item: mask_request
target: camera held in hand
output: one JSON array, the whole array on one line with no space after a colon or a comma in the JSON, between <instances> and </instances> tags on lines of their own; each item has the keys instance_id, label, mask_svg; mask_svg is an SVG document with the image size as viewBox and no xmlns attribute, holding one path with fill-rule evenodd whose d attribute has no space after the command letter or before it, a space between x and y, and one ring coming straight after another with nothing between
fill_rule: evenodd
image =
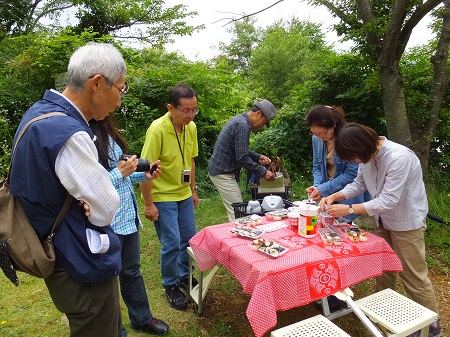
<instances>
[{"instance_id":1,"label":"camera held in hand","mask_svg":"<svg viewBox=\"0 0 450 337\"><path fill-rule=\"evenodd\" d=\"M150 168L150 161L145 159L140 159L138 158L137 160L138 164L136 170L136 172L143 172L150 171L150 173L153 173L155 169L156 171L157 166L155 165L152 166L152 171ZM121 155L120 160L124 160L126 161L127 159L132 157L132 155L130 155L122 154L122 157Z\"/></svg>"}]
</instances>

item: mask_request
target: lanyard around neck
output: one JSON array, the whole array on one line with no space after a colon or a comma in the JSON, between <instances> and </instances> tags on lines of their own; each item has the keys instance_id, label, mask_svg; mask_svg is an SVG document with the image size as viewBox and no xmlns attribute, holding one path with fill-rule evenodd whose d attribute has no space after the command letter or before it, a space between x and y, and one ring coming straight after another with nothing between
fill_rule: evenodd
<instances>
[{"instance_id":1,"label":"lanyard around neck","mask_svg":"<svg viewBox=\"0 0 450 337\"><path fill-rule=\"evenodd\" d=\"M182 158L183 166L183 170L185 166L184 157L183 151L185 146L185 138L186 134L185 130L185 126L184 125L182 130L183 136L183 150L182 150L179 138L178 139L178 135L174 125L173 122L172 123L174 130L177 141Z\"/></svg>"}]
</instances>

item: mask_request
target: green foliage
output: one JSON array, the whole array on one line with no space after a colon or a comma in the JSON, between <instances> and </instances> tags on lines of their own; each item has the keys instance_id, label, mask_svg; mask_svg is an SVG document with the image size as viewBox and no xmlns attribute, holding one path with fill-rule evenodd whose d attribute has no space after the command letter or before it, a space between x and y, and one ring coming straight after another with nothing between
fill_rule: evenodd
<instances>
[{"instance_id":1,"label":"green foliage","mask_svg":"<svg viewBox=\"0 0 450 337\"><path fill-rule=\"evenodd\" d=\"M15 1L4 1L0 3L0 41L6 36L16 36L30 34L34 32L46 30L51 31L60 30L63 26L59 23L59 18L68 11L76 12L75 17L79 20L71 23L76 34L81 34L87 29L95 31L101 36L112 36L117 39L131 39L160 46L168 42L172 42L172 35L190 35L204 26L190 26L183 20L197 15L197 13L188 11L187 6L180 4L166 8L162 0L33 0L17 0Z\"/></svg>"},{"instance_id":2,"label":"green foliage","mask_svg":"<svg viewBox=\"0 0 450 337\"><path fill-rule=\"evenodd\" d=\"M116 113L116 117L133 153L140 153L145 137L145 133L148 127L154 119L158 118L167 112L168 94L172 86L179 82L184 82L194 88L198 95L200 113L195 118L198 132L199 148L199 156L197 160L197 165L206 166L211 155L216 138L224 122L238 112L242 111L250 100L246 84L241 77L232 73L224 62L213 66L207 63L199 62L191 62L175 53L169 53L156 49L144 49L140 51L126 48L122 50L128 65L129 70L127 78L130 84L130 91L124 99L121 107Z\"/></svg>"},{"instance_id":3,"label":"green foliage","mask_svg":"<svg viewBox=\"0 0 450 337\"><path fill-rule=\"evenodd\" d=\"M80 22L73 28L80 33L86 29L91 29L102 36L107 35L111 35L118 39L136 39L142 42L148 43L154 46L161 46L168 42L173 42L172 35L180 35L178 36L190 35L195 31L203 28L203 26L190 26L183 20L198 14L195 12L188 12L186 6L181 4L168 8L164 8L164 1L158 0L99 0L95 1L77 1L79 4L74 1L78 10L76 16Z\"/></svg>"},{"instance_id":4,"label":"green foliage","mask_svg":"<svg viewBox=\"0 0 450 337\"><path fill-rule=\"evenodd\" d=\"M404 80L405 99L409 112L411 120L415 128L424 129L429 121L430 98L431 94L430 90L433 79L433 70L431 60L433 56L432 44L413 48L406 53L402 59L401 66L402 75ZM450 167L450 111L448 107L450 102L450 96L448 90L444 93L443 103L443 107L440 112L435 131L430 136L432 142L430 152L430 168L445 169ZM420 137L421 132L412 133L414 138Z\"/></svg>"},{"instance_id":5,"label":"green foliage","mask_svg":"<svg viewBox=\"0 0 450 337\"><path fill-rule=\"evenodd\" d=\"M331 52L331 47L326 46L323 34L318 25L308 22L302 22L294 18L290 22L284 23L280 21L271 26L266 30L263 38L259 44L254 50L250 59L249 66L249 79L253 88L257 96L269 99L277 107L281 107L289 95L290 90L296 85L304 82L314 77L314 73L321 65L323 61Z\"/></svg>"},{"instance_id":6,"label":"green foliage","mask_svg":"<svg viewBox=\"0 0 450 337\"><path fill-rule=\"evenodd\" d=\"M87 31L80 35L76 35L70 30L48 34L44 32L18 36L4 39L0 44L0 92L0 119L2 126L2 148L9 149L17 127L25 111L36 101L41 99L45 90L54 87L54 79L60 73L66 71L68 60L73 51L90 40L107 41L107 38L96 39L96 34ZM0 169L3 175L6 169L3 163L9 163L9 155L8 158L2 158Z\"/></svg>"},{"instance_id":7,"label":"green foliage","mask_svg":"<svg viewBox=\"0 0 450 337\"><path fill-rule=\"evenodd\" d=\"M269 156L278 156L283 159L283 164L290 174L295 173L301 175L310 175L312 164L312 148L309 134L307 129L304 124L305 111L299 111L295 109L290 110L282 109L278 114L276 120L272 123L270 128L266 131L256 134L253 138L251 146L254 151Z\"/></svg>"},{"instance_id":8,"label":"green foliage","mask_svg":"<svg viewBox=\"0 0 450 337\"><path fill-rule=\"evenodd\" d=\"M248 77L248 72L249 60L251 57L253 49L257 46L261 39L262 33L262 28L255 28L256 19L252 17L248 17L240 21L235 21L233 27L227 31L232 34L231 42L228 44L222 43L224 42L219 43L219 50L224 54L225 60L235 72L239 73L244 77Z\"/></svg>"},{"instance_id":9,"label":"green foliage","mask_svg":"<svg viewBox=\"0 0 450 337\"><path fill-rule=\"evenodd\" d=\"M400 64L405 86L405 99L407 106L411 107L410 116L417 124L423 126L428 119L430 88L431 82L433 78L433 70L431 62L432 52L430 45L426 46L416 47L404 54Z\"/></svg>"},{"instance_id":10,"label":"green foliage","mask_svg":"<svg viewBox=\"0 0 450 337\"><path fill-rule=\"evenodd\" d=\"M444 221L444 224L428 219L427 220L428 228L426 232L426 240L427 244L436 250L440 260L444 262L447 266L450 264L450 196L450 175L447 170L445 171L437 169L429 169L426 179L427 183L427 193L430 213L439 217Z\"/></svg>"},{"instance_id":11,"label":"green foliage","mask_svg":"<svg viewBox=\"0 0 450 337\"><path fill-rule=\"evenodd\" d=\"M377 71L376 67L367 62L367 59L355 54L339 54L330 56L323 60L322 66L316 70L314 79L301 84L296 85L290 92L289 105L303 108L309 110L312 106L320 104L342 106L346 114L347 120L361 123L370 126L384 134L385 134L385 127L382 119L384 115L382 107L380 87L377 75Z\"/></svg>"}]
</instances>

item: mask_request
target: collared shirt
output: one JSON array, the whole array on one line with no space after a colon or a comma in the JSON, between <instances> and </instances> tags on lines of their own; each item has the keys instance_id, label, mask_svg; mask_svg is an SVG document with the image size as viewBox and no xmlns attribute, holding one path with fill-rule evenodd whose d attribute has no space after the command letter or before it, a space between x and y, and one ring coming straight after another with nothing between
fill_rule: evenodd
<instances>
[{"instance_id":1,"label":"collared shirt","mask_svg":"<svg viewBox=\"0 0 450 337\"><path fill-rule=\"evenodd\" d=\"M260 154L254 153L249 151L249 140L252 127L247 113L243 113L231 118L222 129L215 144L213 152L208 167L208 173L212 176L224 174L234 174L238 179L240 170L242 167L262 178L263 178L268 170L259 163Z\"/></svg>"},{"instance_id":2,"label":"collared shirt","mask_svg":"<svg viewBox=\"0 0 450 337\"><path fill-rule=\"evenodd\" d=\"M83 200L90 208L90 212L89 221L96 226L105 226L111 224L115 213L119 204L119 197L110 180L108 172L99 164L97 149L89 136L86 132L82 131L73 134L61 149L55 162L55 171L62 184L73 197L78 200Z\"/></svg>"},{"instance_id":3,"label":"collared shirt","mask_svg":"<svg viewBox=\"0 0 450 337\"><path fill-rule=\"evenodd\" d=\"M129 176L123 178L120 170L116 168L119 159L123 153L121 149L115 141L110 137L109 163L110 167L115 167L109 172L111 181L120 196L120 205L111 224L116 234L125 235L131 234L137 231L137 224L143 226L138 214L138 205L133 188L133 184L146 181L145 172L135 172Z\"/></svg>"},{"instance_id":4,"label":"collared shirt","mask_svg":"<svg viewBox=\"0 0 450 337\"><path fill-rule=\"evenodd\" d=\"M152 186L151 190L152 196L154 202L168 202L184 200L192 196L190 184L182 182L182 170L192 170L193 158L198 157L198 151L197 128L193 121L183 127L181 134L177 134L170 118L170 114L168 111L165 115L153 121L147 131L145 141L141 153L141 157L154 162L159 159L161 162L162 170L158 178L151 182Z\"/></svg>"},{"instance_id":5,"label":"collared shirt","mask_svg":"<svg viewBox=\"0 0 450 337\"><path fill-rule=\"evenodd\" d=\"M423 226L428 210L427 197L422 175L422 171L419 159L412 150L402 145L393 142L384 137L379 137L385 140L377 155L366 164L360 164L358 174L353 183L346 186L341 192L348 198L363 192L367 189L374 199L363 204L368 214L375 217L376 224L381 217L384 228L394 231L404 231L417 229Z\"/></svg>"}]
</instances>

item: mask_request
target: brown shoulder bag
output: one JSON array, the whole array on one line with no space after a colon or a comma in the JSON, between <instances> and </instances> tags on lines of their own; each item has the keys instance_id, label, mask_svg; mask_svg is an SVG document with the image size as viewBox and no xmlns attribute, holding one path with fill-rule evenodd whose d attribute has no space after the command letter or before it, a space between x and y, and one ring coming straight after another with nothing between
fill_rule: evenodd
<instances>
[{"instance_id":1,"label":"brown shoulder bag","mask_svg":"<svg viewBox=\"0 0 450 337\"><path fill-rule=\"evenodd\" d=\"M53 273L55 265L55 254L52 239L52 237L57 225L62 221L70 206L73 198L69 193L60 212L54 223L51 231L47 238L41 242L29 221L17 197L11 195L9 190L10 172L7 177L0 181L0 266L6 276L18 287L19 282L17 276L16 271L21 271L37 277L44 278L49 276ZM53 112L34 118L25 125L18 136L12 151L12 156L9 173L11 170L12 162L17 145L28 126L35 121L57 115L67 116L59 112Z\"/></svg>"}]
</instances>

